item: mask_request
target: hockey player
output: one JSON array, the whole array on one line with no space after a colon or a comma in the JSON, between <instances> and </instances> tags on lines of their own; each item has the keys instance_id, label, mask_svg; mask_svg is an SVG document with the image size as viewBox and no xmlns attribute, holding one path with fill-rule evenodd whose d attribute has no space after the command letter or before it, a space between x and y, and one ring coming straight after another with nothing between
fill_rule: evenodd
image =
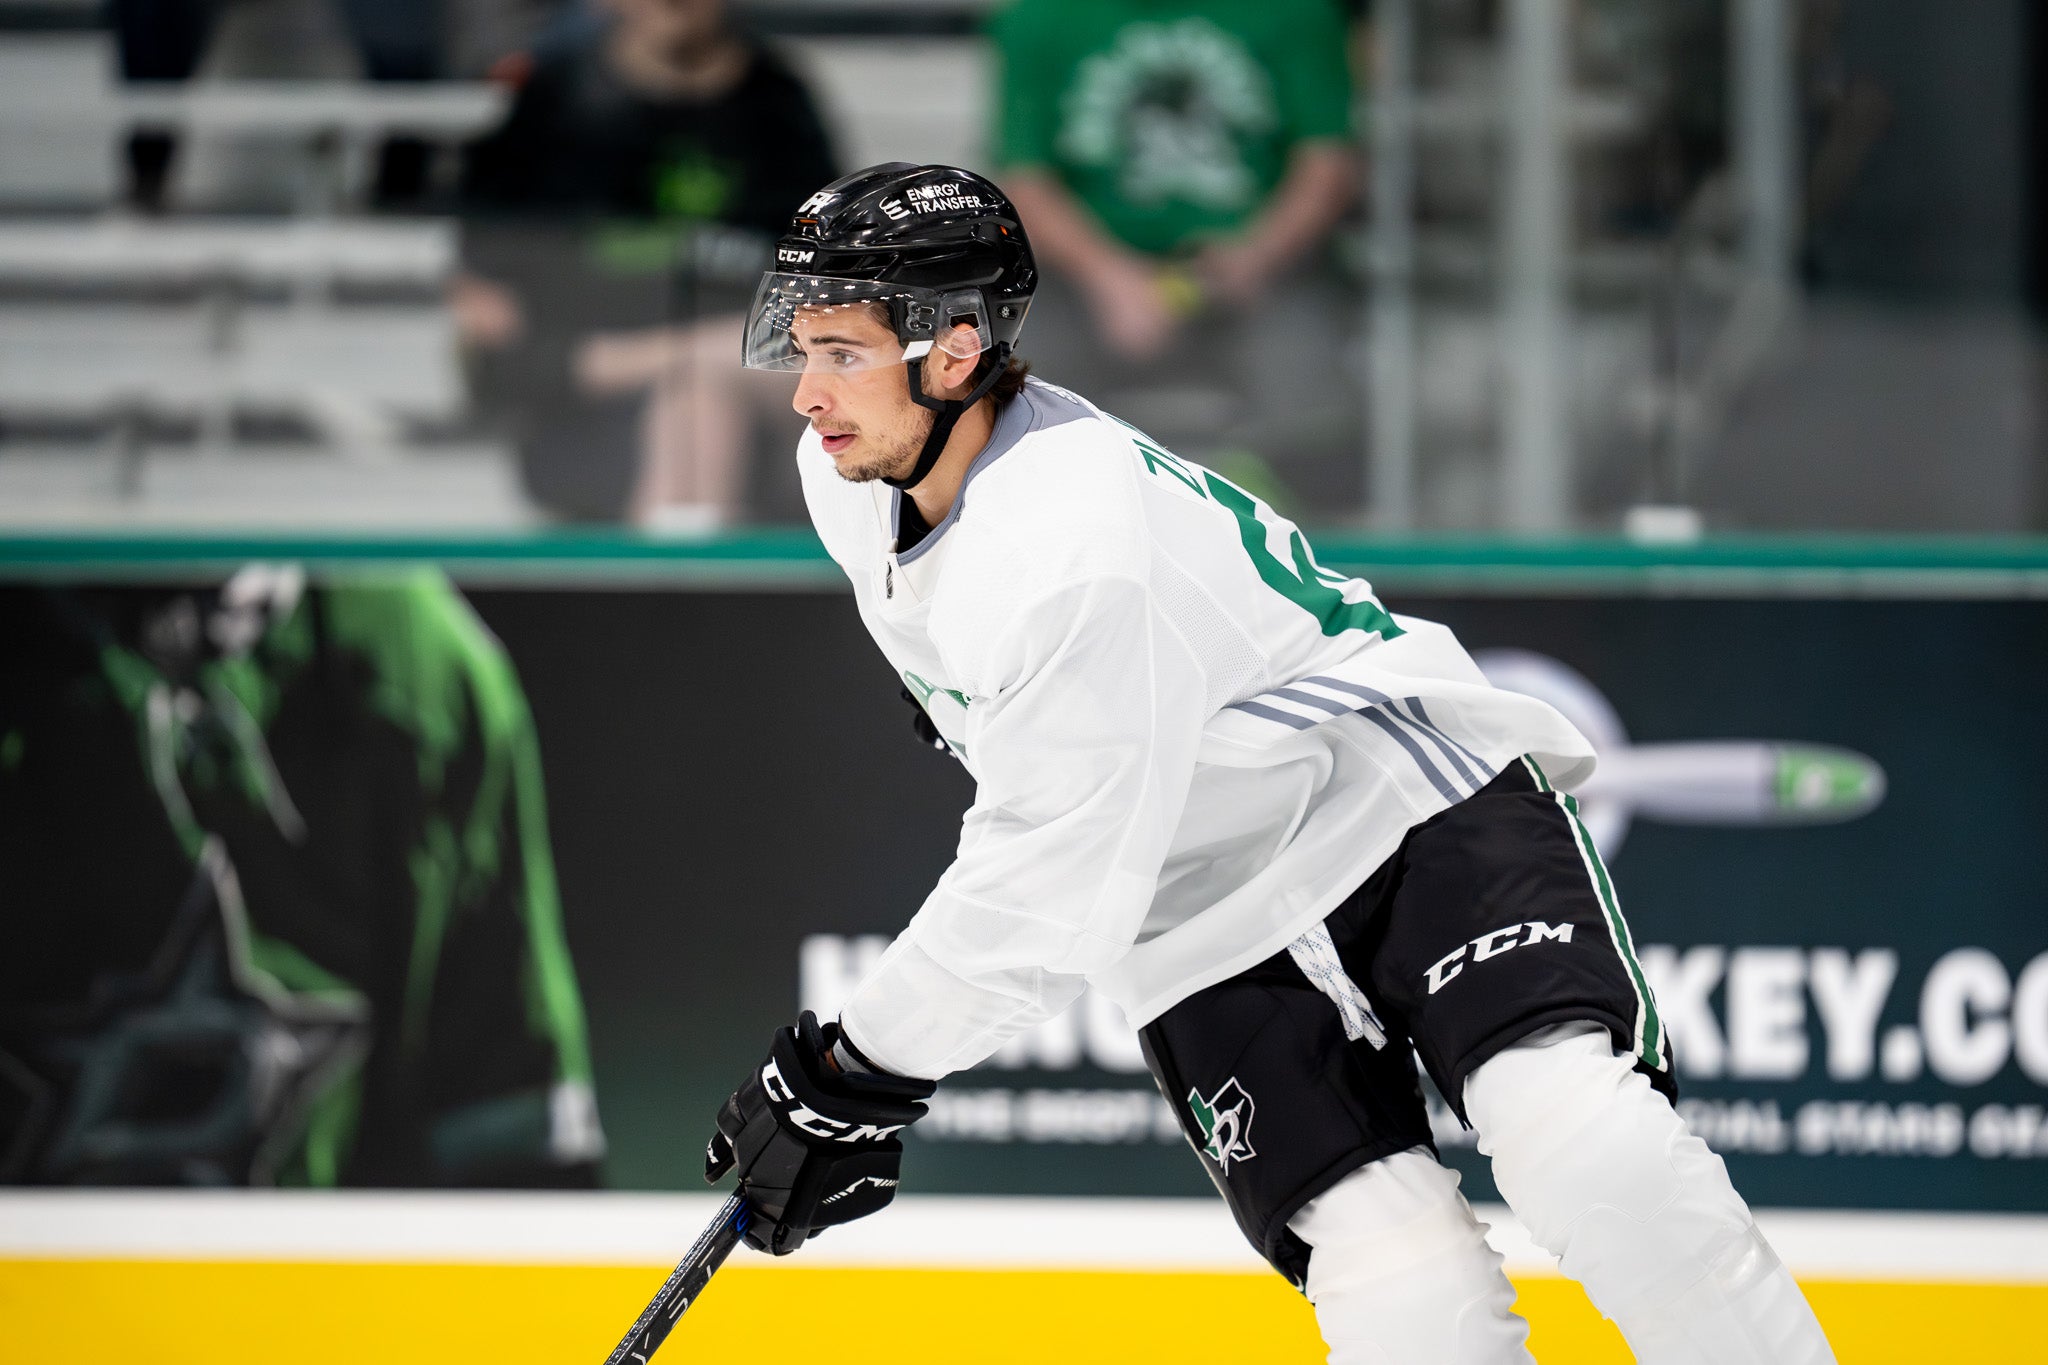
<instances>
[{"instance_id":1,"label":"hockey player","mask_svg":"<svg viewBox=\"0 0 2048 1365\"><path fill-rule=\"evenodd\" d=\"M889 163L837 180L802 204L751 311L744 363L801 374L793 404L811 423L797 455L810 511L880 649L925 703L931 732L977 779L953 865L832 1023L805 1014L719 1112L706 1175L735 1170L756 1214L746 1238L776 1255L891 1200L906 1127L939 1081L1063 1009L1089 984L1121 1005L1187 1135L1253 1246L1309 1296L1337 1365L1492 1365L1530 1360L1509 1284L1449 1171L1435 1161L1414 1055L1492 1160L1501 1194L1648 1363L1822 1362L1833 1358L1816 1319L1714 1156L1673 1112L1669 1044L1605 871L1567 792L1595 766L1589 743L1547 704L1490 687L1446 628L1387 611L1365 583L1321 566L1300 531L1258 499L1063 389L1026 377L1014 354L1036 278L1017 214L994 184L962 169Z\"/></svg>"}]
</instances>

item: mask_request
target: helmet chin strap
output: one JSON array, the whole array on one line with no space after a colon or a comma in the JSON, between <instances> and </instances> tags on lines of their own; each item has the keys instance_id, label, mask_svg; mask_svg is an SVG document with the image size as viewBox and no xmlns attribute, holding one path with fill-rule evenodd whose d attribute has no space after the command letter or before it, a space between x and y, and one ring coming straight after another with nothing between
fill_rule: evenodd
<instances>
[{"instance_id":1,"label":"helmet chin strap","mask_svg":"<svg viewBox=\"0 0 2048 1365\"><path fill-rule=\"evenodd\" d=\"M921 387L922 358L905 362L909 388L913 401L937 414L912 470L906 478L884 477L883 483L900 490L910 490L928 476L944 449L959 418L989 392L1007 369L1011 351L1009 343L997 343L992 352L994 362L988 373L964 399L943 399L930 396Z\"/></svg>"}]
</instances>

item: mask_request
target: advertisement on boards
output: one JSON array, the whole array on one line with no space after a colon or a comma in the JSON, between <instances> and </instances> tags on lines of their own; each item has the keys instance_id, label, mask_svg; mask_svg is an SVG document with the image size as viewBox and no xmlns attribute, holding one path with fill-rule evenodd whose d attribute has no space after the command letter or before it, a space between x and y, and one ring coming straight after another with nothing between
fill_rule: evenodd
<instances>
[{"instance_id":1,"label":"advertisement on boards","mask_svg":"<svg viewBox=\"0 0 2048 1365\"><path fill-rule=\"evenodd\" d=\"M692 1189L713 1110L799 1007L830 1012L918 905L949 859L972 787L955 762L918 744L900 689L839 594L455 588L439 577L272 577L252 585L0 589L17 640L50 635L31 670L13 653L0 765L13 904L65 904L65 914L20 920L0 1044L0 1180L17 1183L543 1184ZM1594 739L1604 763L1581 795L1675 1048L1683 1111L1760 1205L2048 1211L2048 721L2036 701L2048 664L2048 602L1404 594L1389 605L1453 626L1497 684L1549 699ZM1089 995L947 1083L907 1140L906 1189L958 1193L1198 1195L1209 1187L1115 1006ZM1492 1193L1472 1136L1437 1102L1437 1142L1476 1198ZM1256 1147L1231 1106L1211 1104L1210 1128Z\"/></svg>"}]
</instances>

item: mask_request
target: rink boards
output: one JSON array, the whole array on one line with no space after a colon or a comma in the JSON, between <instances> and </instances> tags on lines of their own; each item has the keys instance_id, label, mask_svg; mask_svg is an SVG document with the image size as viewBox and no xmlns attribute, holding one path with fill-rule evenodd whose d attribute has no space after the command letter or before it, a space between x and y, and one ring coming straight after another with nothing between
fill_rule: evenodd
<instances>
[{"instance_id":1,"label":"rink boards","mask_svg":"<svg viewBox=\"0 0 2048 1365\"><path fill-rule=\"evenodd\" d=\"M714 1197L612 1194L108 1193L0 1193L0 1360L231 1364L289 1359L299 1365L381 1362L601 1362L717 1203ZM738 1358L741 1351L846 1362L1045 1362L1319 1361L1323 1354L1307 1304L1247 1250L1216 1201L906 1198L884 1216L828 1234L790 1259L737 1254L661 1352L664 1362ZM2048 1216L1765 1212L1760 1221L1808 1291L1844 1362L2031 1359L2048 1316ZM1517 1285L1539 1359L1593 1365L1631 1359L1617 1334L1501 1208L1481 1208Z\"/></svg>"},{"instance_id":2,"label":"rink boards","mask_svg":"<svg viewBox=\"0 0 2048 1365\"><path fill-rule=\"evenodd\" d=\"M2038 955L2040 711L2029 688L2048 597L2048 542L1713 541L1693 548L1577 543L1354 542L1318 537L1324 562L1364 569L1397 606L1450 621L1469 641L1546 650L1592 678L1650 741L1750 735L1847 743L1883 761L1890 787L1882 819L1812 830L1645 830L1625 854L1632 920L1679 964L1694 953L1803 980L1828 945L1896 957L1896 988L1844 1053L1864 1059L1837 1076L1817 1004L1804 1068L1744 1067L1740 1047L1777 1037L1718 990L1691 1011L1732 1045L1722 1074L1683 1078L1744 1192L1771 1204L1940 1204L1978 1214L1766 1211L1765 1229L1805 1285L1845 1362L2030 1361L2048 1358L2048 1210L2039 1144L1975 1141L1979 1118L2039 1113L2040 1080L2011 1057L1989 1078L1934 1064L1903 1080L1882 1070L1888 1038L1923 1035L1940 963L1992 953L2015 983ZM541 724L564 868L603 867L603 884L564 885L593 1022L614 1183L654 1188L678 1178L677 1133L694 1133L800 990L795 923L814 907L749 901L728 910L747 951L675 955L647 973L648 922L680 881L665 840L622 840L611 811L655 808L634 781L667 782L652 753L688 753L706 791L767 763L806 773L849 772L904 801L932 783L887 686L871 689L888 745L825 749L863 727L818 723L814 685L783 667L745 676L751 707L785 719L769 732L732 724L728 672L689 667L697 638L805 639L812 672L865 677L871 648L844 607L844 579L805 532L681 544L582 534L492 542L451 538L0 538L0 579L65 583L146 581L287 558L330 569L446 562L518 660ZM601 1362L716 1205L705 1195L140 1194L0 1192L0 1364ZM905 1199L883 1217L834 1232L789 1260L736 1255L658 1357L659 1365L746 1358L960 1365L1320 1361L1308 1306L1246 1250L1217 1200ZM1167 1191L1154 1181L1203 1185L1180 1145L1092 1145L1071 1131L980 1147L927 1123L915 1167L926 1188ZM1618 1336L1512 1225L1491 1214L1541 1360L1601 1365L1630 1359ZM979 1074L978 1090L1012 1083L1020 1115L1036 1092L1156 1096L1146 1077L1079 1070ZM662 677L651 705L588 705L591 678ZM811 780L786 792L785 816L820 839L833 826L795 801L837 802L831 783ZM757 859L758 843L709 826L689 857ZM1892 1133L1942 1135L1905 1119L1952 1109L1961 1142L1889 1145ZM2003 1010L1971 1012L1949 1041L2021 1035ZM864 853L864 876L910 876L894 847ZM777 852L814 861L818 886L841 874L816 850ZM799 760L767 747L784 729L807 744ZM1959 791L1994 825L1955 823ZM1742 895L1699 869L1743 868ZM879 935L901 921L885 915L852 927ZM1774 1007L1780 996L1745 987L1733 996ZM1942 648L1898 650L1907 629ZM866 899L913 905L921 887ZM1846 1116L1808 1132L1805 1114Z\"/></svg>"}]
</instances>

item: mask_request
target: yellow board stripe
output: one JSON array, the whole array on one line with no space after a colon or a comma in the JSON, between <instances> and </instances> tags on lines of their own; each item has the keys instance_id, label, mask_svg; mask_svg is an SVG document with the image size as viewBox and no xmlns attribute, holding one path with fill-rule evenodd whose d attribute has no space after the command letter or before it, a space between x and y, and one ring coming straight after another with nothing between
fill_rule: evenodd
<instances>
[{"instance_id":1,"label":"yellow board stripe","mask_svg":"<svg viewBox=\"0 0 2048 1365\"><path fill-rule=\"evenodd\" d=\"M492 1365L597 1365L662 1280L664 1267L0 1260L0 1361L149 1362L153 1365L338 1365L488 1362ZM1079 1365L1183 1365L1190 1360L1320 1362L1323 1353L1308 1304L1271 1274L756 1268L737 1263L723 1270L662 1351L672 1365L773 1353L854 1365L1042 1365L1048 1358ZM2048 1311L2048 1286L1808 1282L1805 1287L1842 1360L1871 1365L2033 1358ZM1516 1282L1537 1358L1586 1365L1626 1365L1630 1358L1619 1335L1566 1279L1523 1275ZM868 1332L853 1323L893 1325Z\"/></svg>"}]
</instances>

